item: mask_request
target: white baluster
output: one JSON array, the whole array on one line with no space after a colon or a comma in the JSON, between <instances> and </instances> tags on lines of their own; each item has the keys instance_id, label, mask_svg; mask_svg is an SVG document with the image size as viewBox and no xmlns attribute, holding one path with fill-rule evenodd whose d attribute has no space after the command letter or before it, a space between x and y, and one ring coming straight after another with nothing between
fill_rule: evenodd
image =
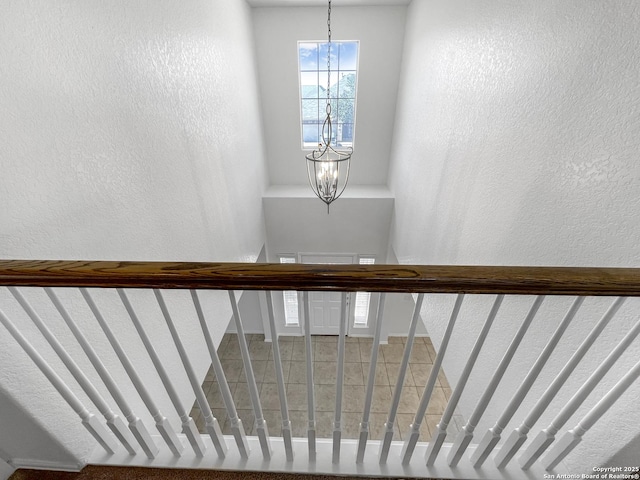
<instances>
[{"instance_id":1,"label":"white baluster","mask_svg":"<svg viewBox=\"0 0 640 480\"><path fill-rule=\"evenodd\" d=\"M464 294L458 294L443 338L423 393L413 422L410 426L408 437L403 446L401 456L403 465L409 464L420 435L420 428L435 386L447 347L456 321L464 298Z\"/></svg>"},{"instance_id":2,"label":"white baluster","mask_svg":"<svg viewBox=\"0 0 640 480\"><path fill-rule=\"evenodd\" d=\"M475 428L480 420L487 407L515 353L544 299L544 296L537 296L525 319L516 333L503 357L499 363L494 374L469 419L457 436L447 458L448 464L453 467L457 465L462 456L472 439Z\"/></svg>"},{"instance_id":3,"label":"white baluster","mask_svg":"<svg viewBox=\"0 0 640 480\"><path fill-rule=\"evenodd\" d=\"M624 301L624 298L618 298L612 304L605 314L587 336L546 390L521 425L512 432L496 456L496 463L499 468L504 468L514 455L516 454L527 439L528 433L554 398L557 393L564 384L580 361L618 310Z\"/></svg>"},{"instance_id":4,"label":"white baluster","mask_svg":"<svg viewBox=\"0 0 640 480\"><path fill-rule=\"evenodd\" d=\"M522 468L526 470L533 464L555 439L555 435L569 419L592 391L603 377L640 332L640 320L625 336L591 375L587 380L555 417L547 428L542 430L534 439L522 455L518 460Z\"/></svg>"},{"instance_id":5,"label":"white baluster","mask_svg":"<svg viewBox=\"0 0 640 480\"><path fill-rule=\"evenodd\" d=\"M131 433L126 427L121 418L113 412L102 396L88 378L45 324L40 317L22 295L16 287L8 287L8 289L37 327L78 383L105 418L107 424L117 438L131 455L135 455L136 451L135 441Z\"/></svg>"},{"instance_id":6,"label":"white baluster","mask_svg":"<svg viewBox=\"0 0 640 480\"><path fill-rule=\"evenodd\" d=\"M356 459L356 464L362 464L364 459L364 455L369 434L369 421L373 392L375 381L375 376L380 340L385 298L385 294L381 293L379 296L375 328L371 354L364 408L362 420L360 424L360 429L357 454Z\"/></svg>"},{"instance_id":7,"label":"white baluster","mask_svg":"<svg viewBox=\"0 0 640 480\"><path fill-rule=\"evenodd\" d=\"M316 457L316 432L315 409L315 399L313 373L313 357L311 337L310 311L309 302L309 297L308 292L304 291L302 295L304 314L304 328L305 336L307 381L308 421L308 427L307 431L308 437L308 452L310 461L315 461ZM298 295L300 298L300 291Z\"/></svg>"},{"instance_id":8,"label":"white baluster","mask_svg":"<svg viewBox=\"0 0 640 480\"><path fill-rule=\"evenodd\" d=\"M201 412L205 420L206 429L210 437L219 457L222 458L226 457L227 446L216 418L214 417L204 392L178 333L160 290L154 288L154 294L167 324L196 397ZM193 448L202 448L201 452L203 456L206 446L198 444Z\"/></svg>"},{"instance_id":9,"label":"white baluster","mask_svg":"<svg viewBox=\"0 0 640 480\"><path fill-rule=\"evenodd\" d=\"M96 370L110 393L118 405L128 422L129 428L149 459L155 458L159 450L141 419L133 412L116 383L86 338L79 329L53 290L46 286L45 291L60 314Z\"/></svg>"},{"instance_id":10,"label":"white baluster","mask_svg":"<svg viewBox=\"0 0 640 480\"><path fill-rule=\"evenodd\" d=\"M80 288L79 290L102 329L136 389L153 417L157 428L169 448L175 456L180 456L184 448L167 418L160 412L137 372L135 368L118 341L95 303L89 293L85 288Z\"/></svg>"},{"instance_id":11,"label":"white baluster","mask_svg":"<svg viewBox=\"0 0 640 480\"><path fill-rule=\"evenodd\" d=\"M582 437L595 423L620 397L626 390L640 375L640 361L616 383L616 384L584 417L575 428L569 431L557 442L553 446L541 462L546 470L551 470L569 453L581 442Z\"/></svg>"},{"instance_id":12,"label":"white baluster","mask_svg":"<svg viewBox=\"0 0 640 480\"><path fill-rule=\"evenodd\" d=\"M271 334L275 370L280 402L282 421L282 434L285 447L286 460L290 462L293 461L293 451L291 425L287 403L286 390L279 346L278 335L274 318L273 307L271 292L266 292L267 307Z\"/></svg>"},{"instance_id":13,"label":"white baluster","mask_svg":"<svg viewBox=\"0 0 640 480\"><path fill-rule=\"evenodd\" d=\"M213 338L207 325L199 298L195 290L191 290L192 299L211 358L212 364L227 413L230 419L231 429L233 435L241 457L246 460L248 458L250 450L243 425L241 420L238 416L232 394L229 388L228 383L213 341Z\"/></svg>"},{"instance_id":14,"label":"white baluster","mask_svg":"<svg viewBox=\"0 0 640 480\"><path fill-rule=\"evenodd\" d=\"M205 448L200 435L193 420L186 411L179 396L154 347L148 335L144 329L127 296L123 289L117 288L116 290L136 329L154 365L182 423L183 432L186 436L195 452L196 456L200 457L204 456Z\"/></svg>"},{"instance_id":15,"label":"white baluster","mask_svg":"<svg viewBox=\"0 0 640 480\"><path fill-rule=\"evenodd\" d=\"M272 454L272 450L267 425L263 415L261 404L247 344L241 319L234 292L230 289L228 292L230 298L233 314L234 321L236 326L238 340L242 357L251 401L254 412L256 432L260 443L264 459L269 460Z\"/></svg>"},{"instance_id":16,"label":"white baluster","mask_svg":"<svg viewBox=\"0 0 640 480\"><path fill-rule=\"evenodd\" d=\"M415 336L415 332L420 315L424 294L420 293L417 298L410 325L402 360L397 379L387 420L384 425L384 430L382 442L380 443L379 458L379 462L381 465L386 463L390 447L394 432L394 425L399 404L403 385Z\"/></svg>"},{"instance_id":17,"label":"white baluster","mask_svg":"<svg viewBox=\"0 0 640 480\"><path fill-rule=\"evenodd\" d=\"M71 407L80 417L84 426L98 442L110 455L117 451L118 444L96 417L91 413L87 409L71 390L49 365L46 361L17 329L4 313L0 309L0 321L47 378L54 387Z\"/></svg>"},{"instance_id":18,"label":"white baluster","mask_svg":"<svg viewBox=\"0 0 640 480\"><path fill-rule=\"evenodd\" d=\"M585 297L577 297L569 310L538 357L507 407L494 426L487 431L471 457L474 468L479 468L501 439L502 432L517 410L560 340L566 329L575 316ZM516 449L511 452L509 448L501 449L495 459L498 468L503 468L521 445L517 445Z\"/></svg>"},{"instance_id":19,"label":"white baluster","mask_svg":"<svg viewBox=\"0 0 640 480\"><path fill-rule=\"evenodd\" d=\"M345 342L347 321L347 304L346 300L347 296L347 292L341 292L341 314L338 345L338 358L336 382L336 405L334 414L333 435L333 440L332 463L335 464L339 463L340 458L342 427L341 429L342 407L342 399L344 379Z\"/></svg>"},{"instance_id":20,"label":"white baluster","mask_svg":"<svg viewBox=\"0 0 640 480\"><path fill-rule=\"evenodd\" d=\"M459 380L450 398L440 421L437 425L427 449L425 456L427 466L432 466L434 463L446 437L446 431L465 386L492 324L497 314L505 295L498 295L469 356Z\"/></svg>"}]
</instances>

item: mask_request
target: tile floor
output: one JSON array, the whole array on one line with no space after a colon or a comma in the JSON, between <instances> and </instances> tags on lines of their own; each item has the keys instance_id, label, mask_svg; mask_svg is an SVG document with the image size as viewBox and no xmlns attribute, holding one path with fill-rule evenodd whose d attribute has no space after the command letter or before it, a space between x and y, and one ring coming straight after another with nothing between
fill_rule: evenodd
<instances>
[{"instance_id":1,"label":"tile floor","mask_svg":"<svg viewBox=\"0 0 640 480\"><path fill-rule=\"evenodd\" d=\"M346 337L346 348L343 403L343 438L358 438L359 424L361 420L372 345L372 338ZM331 438L335 404L337 358L337 336L313 336L312 343L316 405L316 425L318 438ZM307 418L306 359L304 337L280 337L279 341L293 436L306 438ZM435 351L429 338L416 338L405 379L395 424L394 440L402 440L412 422L435 357ZM388 345L381 345L378 356L370 420L370 439L380 439L388 413L404 349L404 337L390 337ZM265 343L263 335L246 335L263 410L271 436L281 436L281 413L273 360L271 343ZM238 412L248 435L254 435L254 418L236 334L225 334L218 351ZM441 372L421 428L421 441L428 441L445 408L451 392L446 376ZM202 384L213 412L220 424L224 434L230 434L230 425L214 373L211 368ZM455 435L463 425L462 418L455 414L448 430L448 435ZM204 433L204 421L196 402L191 413L200 431Z\"/></svg>"}]
</instances>

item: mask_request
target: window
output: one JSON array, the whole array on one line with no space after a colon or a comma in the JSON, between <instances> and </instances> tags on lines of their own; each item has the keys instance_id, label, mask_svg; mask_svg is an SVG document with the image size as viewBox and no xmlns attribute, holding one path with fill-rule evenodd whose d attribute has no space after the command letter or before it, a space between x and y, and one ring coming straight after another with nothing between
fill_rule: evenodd
<instances>
[{"instance_id":1,"label":"window","mask_svg":"<svg viewBox=\"0 0 640 480\"><path fill-rule=\"evenodd\" d=\"M327 89L327 60L328 42L298 42L299 60L299 74L300 82L302 149L316 149L322 138L322 128L326 115ZM332 110L332 145L340 147L353 147L355 124L355 109L357 82L357 72L359 41L339 41L331 43L331 76L329 84L329 94Z\"/></svg>"},{"instance_id":2,"label":"window","mask_svg":"<svg viewBox=\"0 0 640 480\"><path fill-rule=\"evenodd\" d=\"M297 291L283 291L285 326L296 326L299 324ZM280 258L280 263L296 263L296 257L293 255L282 255Z\"/></svg>"},{"instance_id":3,"label":"window","mask_svg":"<svg viewBox=\"0 0 640 480\"><path fill-rule=\"evenodd\" d=\"M357 326L366 327L368 324L369 309L371 293L369 292L357 292L355 300L354 325ZM371 265L375 264L375 257L359 257L359 264L364 265Z\"/></svg>"}]
</instances>

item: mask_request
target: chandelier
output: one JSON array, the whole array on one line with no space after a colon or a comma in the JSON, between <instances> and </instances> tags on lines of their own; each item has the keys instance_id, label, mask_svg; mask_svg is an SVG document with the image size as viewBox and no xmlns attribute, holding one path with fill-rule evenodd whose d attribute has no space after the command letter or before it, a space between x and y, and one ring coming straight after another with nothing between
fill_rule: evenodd
<instances>
[{"instance_id":1,"label":"chandelier","mask_svg":"<svg viewBox=\"0 0 640 480\"><path fill-rule=\"evenodd\" d=\"M336 150L333 146L337 146L332 125L332 108L330 96L331 64L331 0L329 0L327 24L328 28L327 69L327 85L326 116L322 128L322 140L317 149L306 156L308 177L310 185L315 195L327 205L327 214L331 203L342 195L348 181L350 165L350 159L353 152L352 146L344 151Z\"/></svg>"}]
</instances>

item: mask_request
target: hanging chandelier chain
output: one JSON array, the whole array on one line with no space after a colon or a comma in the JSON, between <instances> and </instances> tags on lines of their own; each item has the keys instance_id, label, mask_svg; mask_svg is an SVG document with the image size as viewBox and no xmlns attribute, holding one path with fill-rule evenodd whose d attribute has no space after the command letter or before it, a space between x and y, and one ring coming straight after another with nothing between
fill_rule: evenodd
<instances>
[{"instance_id":1,"label":"hanging chandelier chain","mask_svg":"<svg viewBox=\"0 0 640 480\"><path fill-rule=\"evenodd\" d=\"M331 109L330 100L330 80L331 70L330 66L331 44L331 0L328 0L328 16L327 20L328 34L327 62L327 69L328 73L327 82L327 114L330 114Z\"/></svg>"}]
</instances>

